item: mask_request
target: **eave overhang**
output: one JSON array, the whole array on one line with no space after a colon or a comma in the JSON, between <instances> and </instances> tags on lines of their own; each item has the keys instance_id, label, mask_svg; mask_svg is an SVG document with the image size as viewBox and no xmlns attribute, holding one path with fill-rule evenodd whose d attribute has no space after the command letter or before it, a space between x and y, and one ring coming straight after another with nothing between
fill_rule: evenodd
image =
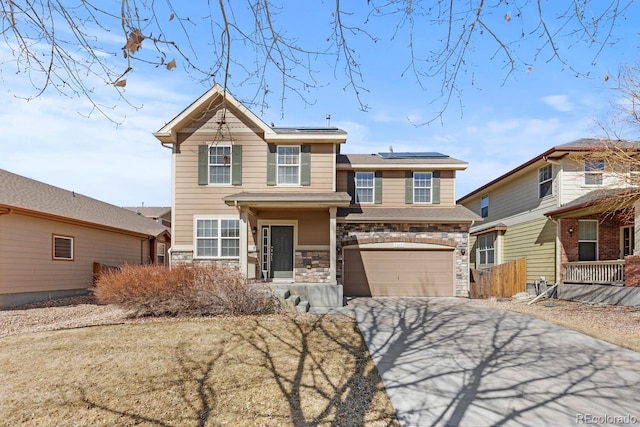
<instances>
[{"instance_id":1,"label":"eave overhang","mask_svg":"<svg viewBox=\"0 0 640 427\"><path fill-rule=\"evenodd\" d=\"M287 208L291 209L308 208L348 207L351 201L351 196L347 193L342 192L320 193L304 193L290 191L292 192L258 193L243 192L223 197L223 201L229 206L256 208Z\"/></svg>"}]
</instances>

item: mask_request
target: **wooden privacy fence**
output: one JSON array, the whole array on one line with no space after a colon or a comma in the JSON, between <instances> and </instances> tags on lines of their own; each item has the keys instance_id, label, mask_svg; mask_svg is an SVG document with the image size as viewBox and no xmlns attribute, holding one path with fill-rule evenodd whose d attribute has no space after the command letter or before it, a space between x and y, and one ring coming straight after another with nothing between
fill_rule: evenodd
<instances>
[{"instance_id":1,"label":"wooden privacy fence","mask_svg":"<svg viewBox=\"0 0 640 427\"><path fill-rule=\"evenodd\" d=\"M485 299L491 297L510 297L520 292L526 291L526 258L521 258L512 262L501 264L488 269L471 269L473 281L470 285L470 296L474 299Z\"/></svg>"},{"instance_id":2,"label":"wooden privacy fence","mask_svg":"<svg viewBox=\"0 0 640 427\"><path fill-rule=\"evenodd\" d=\"M120 268L116 266L111 266L95 262L93 264L93 283L95 284L99 278L104 272L112 270L116 270Z\"/></svg>"}]
</instances>

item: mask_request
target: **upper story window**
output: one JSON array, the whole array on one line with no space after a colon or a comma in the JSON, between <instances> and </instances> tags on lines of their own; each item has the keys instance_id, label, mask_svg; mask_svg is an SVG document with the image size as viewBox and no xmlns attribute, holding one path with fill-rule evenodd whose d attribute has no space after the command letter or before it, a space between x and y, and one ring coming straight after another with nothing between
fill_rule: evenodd
<instances>
[{"instance_id":1,"label":"upper story window","mask_svg":"<svg viewBox=\"0 0 640 427\"><path fill-rule=\"evenodd\" d=\"M481 217L484 218L488 217L489 209L489 197L490 196L486 195L481 197Z\"/></svg>"},{"instance_id":2,"label":"upper story window","mask_svg":"<svg viewBox=\"0 0 640 427\"><path fill-rule=\"evenodd\" d=\"M539 192L538 197L543 198L549 195L552 195L552 164L548 164L538 169L538 188Z\"/></svg>"},{"instance_id":3,"label":"upper story window","mask_svg":"<svg viewBox=\"0 0 640 427\"><path fill-rule=\"evenodd\" d=\"M225 146L213 145L209 147L209 181L208 179L209 184L231 184L231 146Z\"/></svg>"},{"instance_id":4,"label":"upper story window","mask_svg":"<svg viewBox=\"0 0 640 427\"><path fill-rule=\"evenodd\" d=\"M277 183L280 185L300 185L300 146L277 146Z\"/></svg>"},{"instance_id":5,"label":"upper story window","mask_svg":"<svg viewBox=\"0 0 640 427\"><path fill-rule=\"evenodd\" d=\"M594 160L585 160L584 165L584 184L586 185L599 186L603 184L603 174L605 166L604 160L600 159Z\"/></svg>"},{"instance_id":6,"label":"upper story window","mask_svg":"<svg viewBox=\"0 0 640 427\"><path fill-rule=\"evenodd\" d=\"M74 241L73 237L53 235L53 254L52 258L55 260L62 260L73 261L74 257Z\"/></svg>"},{"instance_id":7,"label":"upper story window","mask_svg":"<svg viewBox=\"0 0 640 427\"><path fill-rule=\"evenodd\" d=\"M374 193L375 189L374 184L374 172L356 172L355 177L355 190L356 194L355 202L364 204L369 203L374 203Z\"/></svg>"},{"instance_id":8,"label":"upper story window","mask_svg":"<svg viewBox=\"0 0 640 427\"><path fill-rule=\"evenodd\" d=\"M202 218L196 220L196 257L201 258L239 257L240 237L239 219L228 219Z\"/></svg>"},{"instance_id":9,"label":"upper story window","mask_svg":"<svg viewBox=\"0 0 640 427\"><path fill-rule=\"evenodd\" d=\"M432 185L432 172L414 172L413 177L413 203L431 203L432 199L431 195Z\"/></svg>"},{"instance_id":10,"label":"upper story window","mask_svg":"<svg viewBox=\"0 0 640 427\"><path fill-rule=\"evenodd\" d=\"M493 265L495 262L495 247L496 233L486 233L488 234L479 235L477 238L477 248L478 254L477 254L479 265Z\"/></svg>"}]
</instances>

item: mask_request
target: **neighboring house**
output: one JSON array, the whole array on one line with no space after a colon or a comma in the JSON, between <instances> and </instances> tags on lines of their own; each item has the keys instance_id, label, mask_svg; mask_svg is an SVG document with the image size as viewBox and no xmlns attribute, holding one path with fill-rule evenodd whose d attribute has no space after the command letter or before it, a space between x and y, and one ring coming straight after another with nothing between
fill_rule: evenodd
<instances>
[{"instance_id":1,"label":"neighboring house","mask_svg":"<svg viewBox=\"0 0 640 427\"><path fill-rule=\"evenodd\" d=\"M484 217L485 221L471 228L471 265L476 268L483 268L515 260L523 257L527 259L527 283L534 283L543 279L548 282L619 283L624 267L624 257L633 254L634 248L633 218L618 212L609 212L606 206L598 202L629 187L630 179L636 172L627 169L614 171L603 159L604 141L592 139L583 139L554 147L461 198L457 202ZM640 144L623 141L622 145L628 150L635 151L640 150ZM599 277L599 272L610 268L616 265L605 281ZM567 269L575 269L577 265L580 274L565 277Z\"/></svg>"},{"instance_id":2,"label":"neighboring house","mask_svg":"<svg viewBox=\"0 0 640 427\"><path fill-rule=\"evenodd\" d=\"M480 218L462 206L455 206L455 172L467 168L467 163L436 153L403 153L376 155L340 155L341 146L348 140L345 131L328 126L317 128L271 128L217 85L154 134L167 147L172 148L172 263L219 263L236 265L250 279L269 281L275 287L286 288L310 301L313 306L338 306L343 304L343 295L426 295L469 296L468 231L472 223Z\"/></svg>"},{"instance_id":3,"label":"neighboring house","mask_svg":"<svg viewBox=\"0 0 640 427\"><path fill-rule=\"evenodd\" d=\"M0 307L6 307L53 298L85 293L92 285L94 263L116 266L124 264L146 264L167 256L156 251L158 247L165 246L170 239L170 232L166 227L132 212L82 195L37 181L0 169Z\"/></svg>"},{"instance_id":4,"label":"neighboring house","mask_svg":"<svg viewBox=\"0 0 640 427\"><path fill-rule=\"evenodd\" d=\"M135 212L138 214L151 219L166 227L171 228L171 207L143 207L126 207L124 208Z\"/></svg>"}]
</instances>

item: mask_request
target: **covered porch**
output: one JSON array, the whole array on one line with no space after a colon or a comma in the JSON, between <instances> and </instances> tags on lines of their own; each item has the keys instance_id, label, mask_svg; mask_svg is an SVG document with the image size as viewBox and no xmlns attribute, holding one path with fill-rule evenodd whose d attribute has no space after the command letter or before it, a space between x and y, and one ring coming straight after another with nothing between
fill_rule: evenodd
<instances>
[{"instance_id":1,"label":"covered porch","mask_svg":"<svg viewBox=\"0 0 640 427\"><path fill-rule=\"evenodd\" d=\"M254 193L244 192L224 197L225 204L238 208L240 219L240 270L251 280L267 282L274 288L288 290L306 300L314 307L322 307L342 305L342 290L336 279L337 264L336 215L338 207L348 206L352 198L346 193L303 193L291 191L272 193Z\"/></svg>"},{"instance_id":2,"label":"covered porch","mask_svg":"<svg viewBox=\"0 0 640 427\"><path fill-rule=\"evenodd\" d=\"M558 267L557 282L565 284L608 285L615 286L636 286L640 285L631 265L635 265L636 243L635 218L638 211L631 200L627 207L616 205L617 209L613 210L607 202L612 197L618 198L628 190L596 190L558 209L547 213L547 217L557 224L557 247Z\"/></svg>"}]
</instances>

